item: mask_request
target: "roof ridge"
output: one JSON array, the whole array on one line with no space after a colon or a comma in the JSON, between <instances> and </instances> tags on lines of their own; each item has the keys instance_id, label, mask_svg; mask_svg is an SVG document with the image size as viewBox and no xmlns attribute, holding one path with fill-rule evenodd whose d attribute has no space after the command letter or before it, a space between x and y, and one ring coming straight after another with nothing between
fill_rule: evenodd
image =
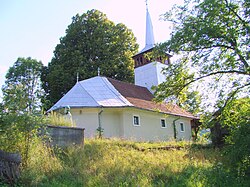
<instances>
[{"instance_id":1,"label":"roof ridge","mask_svg":"<svg viewBox=\"0 0 250 187\"><path fill-rule=\"evenodd\" d=\"M130 104L132 105L119 91L113 86L111 82L110 83L107 77L101 77L101 79L107 86L109 90L113 93L120 99L121 99L121 101L125 104L129 103ZM118 94L114 92L110 87L110 85L112 85L116 91L121 95L119 96L120 95L116 95ZM108 82L104 81L104 78L106 80L111 84L107 84L107 83ZM121 96L123 97L120 97Z\"/></svg>"},{"instance_id":2,"label":"roof ridge","mask_svg":"<svg viewBox=\"0 0 250 187\"><path fill-rule=\"evenodd\" d=\"M146 87L142 86L136 85L133 83L126 82L119 80L108 77L105 78L110 79L121 83L130 85L135 87L139 87L141 88L148 89ZM112 83L111 82L111 84L112 84Z\"/></svg>"},{"instance_id":3,"label":"roof ridge","mask_svg":"<svg viewBox=\"0 0 250 187\"><path fill-rule=\"evenodd\" d=\"M86 92L97 104L97 105L101 106L89 92L82 86L81 82L85 81L84 80L77 83L80 83L80 87L85 91L86 91Z\"/></svg>"}]
</instances>

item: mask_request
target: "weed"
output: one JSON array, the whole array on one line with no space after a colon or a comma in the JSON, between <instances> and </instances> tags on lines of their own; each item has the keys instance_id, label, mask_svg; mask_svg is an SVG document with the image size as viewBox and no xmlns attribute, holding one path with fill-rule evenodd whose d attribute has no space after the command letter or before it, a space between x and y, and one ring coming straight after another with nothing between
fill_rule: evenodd
<instances>
[{"instance_id":1,"label":"weed","mask_svg":"<svg viewBox=\"0 0 250 187\"><path fill-rule=\"evenodd\" d=\"M33 153L29 163L28 168L22 171L22 177L20 181L20 185L27 186L103 186L226 186L236 186L239 184L242 186L248 186L246 180L240 179L225 169L222 156L220 156L221 150L210 148L198 148L188 143L180 143L155 142L157 143L136 142L117 139L86 139L84 147L69 147L65 149L54 151L39 144L32 147ZM182 149L158 149L156 148L164 146L181 146Z\"/></svg>"}]
</instances>

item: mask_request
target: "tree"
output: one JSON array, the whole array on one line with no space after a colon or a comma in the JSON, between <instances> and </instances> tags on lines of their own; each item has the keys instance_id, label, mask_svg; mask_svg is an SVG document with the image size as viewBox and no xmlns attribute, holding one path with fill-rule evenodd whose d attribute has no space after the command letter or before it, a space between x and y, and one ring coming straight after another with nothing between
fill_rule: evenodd
<instances>
[{"instance_id":1,"label":"tree","mask_svg":"<svg viewBox=\"0 0 250 187\"><path fill-rule=\"evenodd\" d=\"M28 114L34 113L40 110L41 103L41 99L43 92L41 86L41 82L40 78L43 65L42 62L29 58L18 58L12 67L10 67L6 75L6 79L5 84L2 89L3 93L3 104L8 113L18 113L16 114L30 113Z\"/></svg>"},{"instance_id":2,"label":"tree","mask_svg":"<svg viewBox=\"0 0 250 187\"><path fill-rule=\"evenodd\" d=\"M192 87L188 86L184 87L179 86L187 83L187 80L190 75L190 74L187 67L184 67L184 63L179 63L181 64L170 64L164 71L164 73L167 79L166 82L163 83L153 88L158 91L155 93L157 97L154 99L159 102L166 99L166 94L167 96L168 101L173 102L174 102L182 108L192 113L193 114L198 114L202 110L200 104L201 106L201 97L199 91L195 91ZM159 55L153 52L154 53L150 54L150 55L153 59L155 55Z\"/></svg>"},{"instance_id":3,"label":"tree","mask_svg":"<svg viewBox=\"0 0 250 187\"><path fill-rule=\"evenodd\" d=\"M249 38L250 24L250 5L249 1L243 0L225 0L221 1L217 0L195 0L187 0L183 6L176 6L169 12L165 14L165 19L173 22L174 26L173 31L171 35L171 39L159 46L159 49L166 49L170 50L174 53L182 55L180 60L176 63L169 66L164 73L173 75L173 77L167 77L167 80L156 89L156 96L161 100L173 96L177 97L189 87L194 88L195 83L202 81L204 90L201 94L208 95L214 92L216 97L216 104L212 105L217 109L223 109L229 101L241 96L249 94L250 87L249 46L250 42Z\"/></svg>"},{"instance_id":4,"label":"tree","mask_svg":"<svg viewBox=\"0 0 250 187\"><path fill-rule=\"evenodd\" d=\"M238 99L228 103L219 119L223 127L227 127L230 134L225 140L229 145L226 150L226 154L228 157L228 163L236 173L241 176L250 176L250 135L249 137L250 129L250 97Z\"/></svg>"},{"instance_id":5,"label":"tree","mask_svg":"<svg viewBox=\"0 0 250 187\"><path fill-rule=\"evenodd\" d=\"M201 101L201 97L198 91L193 91L191 92L186 92L186 96L183 102L179 104L181 105L180 106L189 112L193 114L197 114L196 115L201 112L201 107L200 109Z\"/></svg>"},{"instance_id":6,"label":"tree","mask_svg":"<svg viewBox=\"0 0 250 187\"><path fill-rule=\"evenodd\" d=\"M18 151L22 154L23 166L27 165L27 160L29 152L32 137L35 137L37 133L36 132L43 122L43 120L40 115L36 115L41 111L41 99L43 95L43 91L41 87L41 74L43 66L42 62L36 60L29 57L27 58L18 58L12 67L10 67L6 75L6 79L5 84L2 89L3 93L3 104L0 105L0 149L7 151L15 152Z\"/></svg>"},{"instance_id":7,"label":"tree","mask_svg":"<svg viewBox=\"0 0 250 187\"><path fill-rule=\"evenodd\" d=\"M52 60L44 70L43 81L43 87L48 95L48 100L53 104L61 98L77 81L77 74L79 74L79 80L86 79L98 75L98 67L101 75L129 82L133 82L133 61L131 57L138 51L138 45L136 44L136 40L131 30L129 30L123 23L115 24L111 21L107 19L106 15L97 10L92 10L82 15L77 15L72 18L72 22L68 27L66 31L66 35L60 39L60 43L56 46Z\"/></svg>"}]
</instances>

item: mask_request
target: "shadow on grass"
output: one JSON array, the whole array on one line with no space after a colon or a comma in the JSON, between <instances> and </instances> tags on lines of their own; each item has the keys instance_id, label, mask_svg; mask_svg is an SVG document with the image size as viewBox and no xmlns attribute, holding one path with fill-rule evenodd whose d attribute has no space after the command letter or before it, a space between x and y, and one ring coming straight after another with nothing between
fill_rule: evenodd
<instances>
[{"instance_id":1,"label":"shadow on grass","mask_svg":"<svg viewBox=\"0 0 250 187\"><path fill-rule=\"evenodd\" d=\"M219 186L249 186L249 181L244 180L229 172L220 161L220 150L205 148L205 150L196 147L192 148L185 148L181 150L161 150L149 149L142 151L134 143L130 143L115 141L116 142L94 140L87 142L83 148L70 148L63 150L57 150L55 154L62 167L55 171L42 173L39 179L32 173L28 176L22 178L19 186L56 186L60 187L73 186L156 186L191 186ZM176 158L171 161L165 162L166 157L170 157L176 155ZM175 164L174 168L171 164Z\"/></svg>"}]
</instances>

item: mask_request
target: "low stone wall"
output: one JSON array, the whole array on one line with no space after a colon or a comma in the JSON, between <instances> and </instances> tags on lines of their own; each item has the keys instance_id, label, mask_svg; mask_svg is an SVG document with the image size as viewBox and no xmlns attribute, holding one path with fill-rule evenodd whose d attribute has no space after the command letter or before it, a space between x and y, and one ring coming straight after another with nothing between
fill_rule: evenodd
<instances>
[{"instance_id":1,"label":"low stone wall","mask_svg":"<svg viewBox=\"0 0 250 187\"><path fill-rule=\"evenodd\" d=\"M84 128L69 127L57 126L52 126L48 125L47 128L47 132L50 139L49 143L51 146L66 147L66 146L79 145L81 146L84 145Z\"/></svg>"},{"instance_id":2,"label":"low stone wall","mask_svg":"<svg viewBox=\"0 0 250 187\"><path fill-rule=\"evenodd\" d=\"M13 185L17 180L20 176L20 173L19 166L21 162L21 155L17 153L8 153L1 150L0 151L0 180L11 185Z\"/></svg>"}]
</instances>

